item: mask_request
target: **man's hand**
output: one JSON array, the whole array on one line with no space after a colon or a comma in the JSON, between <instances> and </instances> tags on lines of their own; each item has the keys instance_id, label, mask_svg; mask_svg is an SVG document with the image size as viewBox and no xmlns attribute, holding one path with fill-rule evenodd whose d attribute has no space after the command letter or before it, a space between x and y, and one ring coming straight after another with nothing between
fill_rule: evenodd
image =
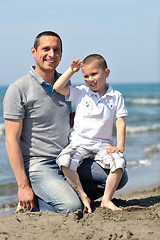
<instances>
[{"instance_id":1,"label":"man's hand","mask_svg":"<svg viewBox=\"0 0 160 240\"><path fill-rule=\"evenodd\" d=\"M29 209L34 209L35 207L35 201L34 194L32 189L28 184L27 186L19 187L18 192L18 196L21 207L22 206L26 209L31 210Z\"/></svg>"},{"instance_id":2,"label":"man's hand","mask_svg":"<svg viewBox=\"0 0 160 240\"><path fill-rule=\"evenodd\" d=\"M86 194L82 194L84 195L80 195L80 197L84 205L87 209L88 211L88 213L92 213L91 206L90 205L91 201Z\"/></svg>"}]
</instances>

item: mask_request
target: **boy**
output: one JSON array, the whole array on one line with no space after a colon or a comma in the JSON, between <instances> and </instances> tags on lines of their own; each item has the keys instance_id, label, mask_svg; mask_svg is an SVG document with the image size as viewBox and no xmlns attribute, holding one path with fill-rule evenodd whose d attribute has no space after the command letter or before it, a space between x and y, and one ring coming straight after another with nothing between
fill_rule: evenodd
<instances>
[{"instance_id":1,"label":"boy","mask_svg":"<svg viewBox=\"0 0 160 240\"><path fill-rule=\"evenodd\" d=\"M101 167L110 169L110 173L106 181L104 194L102 198L101 207L106 207L113 210L120 210L111 200L116 189L121 179L125 165L125 160L123 156L125 140L125 124L124 117L128 115L127 109L126 109L122 95L117 91L113 90L110 84L106 84L106 79L108 78L110 71L104 58L100 55L96 54L92 54L85 58L82 63L77 59L76 61L72 61L70 67L55 83L53 87L56 91L64 95L70 101L74 101L75 103L76 111L74 123L74 130L71 135L70 143L60 154L57 158L57 162L70 184L78 194L84 205L88 208L88 212L91 212L90 200L84 192L77 172L77 168L85 158L91 158L97 162ZM74 73L79 71L80 67L81 69L87 86L65 86ZM112 130L114 117L116 118L117 140L117 146L113 146L112 137Z\"/></svg>"}]
</instances>

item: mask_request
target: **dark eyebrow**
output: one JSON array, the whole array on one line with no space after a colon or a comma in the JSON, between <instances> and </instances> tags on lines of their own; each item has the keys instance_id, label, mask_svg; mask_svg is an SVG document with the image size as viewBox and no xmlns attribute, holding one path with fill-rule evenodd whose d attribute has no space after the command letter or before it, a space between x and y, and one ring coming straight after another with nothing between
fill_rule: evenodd
<instances>
[{"instance_id":1,"label":"dark eyebrow","mask_svg":"<svg viewBox=\"0 0 160 240\"><path fill-rule=\"evenodd\" d=\"M47 49L51 47L48 46L43 46L42 49Z\"/></svg>"}]
</instances>

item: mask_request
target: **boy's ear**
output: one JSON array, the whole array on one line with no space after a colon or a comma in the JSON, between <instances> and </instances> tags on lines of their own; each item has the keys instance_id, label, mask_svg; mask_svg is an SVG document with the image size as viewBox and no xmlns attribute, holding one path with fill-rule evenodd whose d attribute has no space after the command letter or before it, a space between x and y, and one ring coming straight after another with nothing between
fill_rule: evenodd
<instances>
[{"instance_id":1,"label":"boy's ear","mask_svg":"<svg viewBox=\"0 0 160 240\"><path fill-rule=\"evenodd\" d=\"M108 78L110 73L110 69L108 68L106 69L105 70L106 78Z\"/></svg>"}]
</instances>

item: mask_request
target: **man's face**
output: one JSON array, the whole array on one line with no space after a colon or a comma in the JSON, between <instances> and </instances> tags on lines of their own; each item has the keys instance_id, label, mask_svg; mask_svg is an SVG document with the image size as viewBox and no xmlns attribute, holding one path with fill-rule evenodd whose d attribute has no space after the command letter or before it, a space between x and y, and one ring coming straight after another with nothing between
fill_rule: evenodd
<instances>
[{"instance_id":1,"label":"man's face","mask_svg":"<svg viewBox=\"0 0 160 240\"><path fill-rule=\"evenodd\" d=\"M35 60L35 70L41 77L41 73L49 73L54 72L60 61L62 56L61 45L59 38L58 38L54 36L42 36L39 40L39 45L37 49L37 50L33 47L32 46L31 53L32 55Z\"/></svg>"}]
</instances>

